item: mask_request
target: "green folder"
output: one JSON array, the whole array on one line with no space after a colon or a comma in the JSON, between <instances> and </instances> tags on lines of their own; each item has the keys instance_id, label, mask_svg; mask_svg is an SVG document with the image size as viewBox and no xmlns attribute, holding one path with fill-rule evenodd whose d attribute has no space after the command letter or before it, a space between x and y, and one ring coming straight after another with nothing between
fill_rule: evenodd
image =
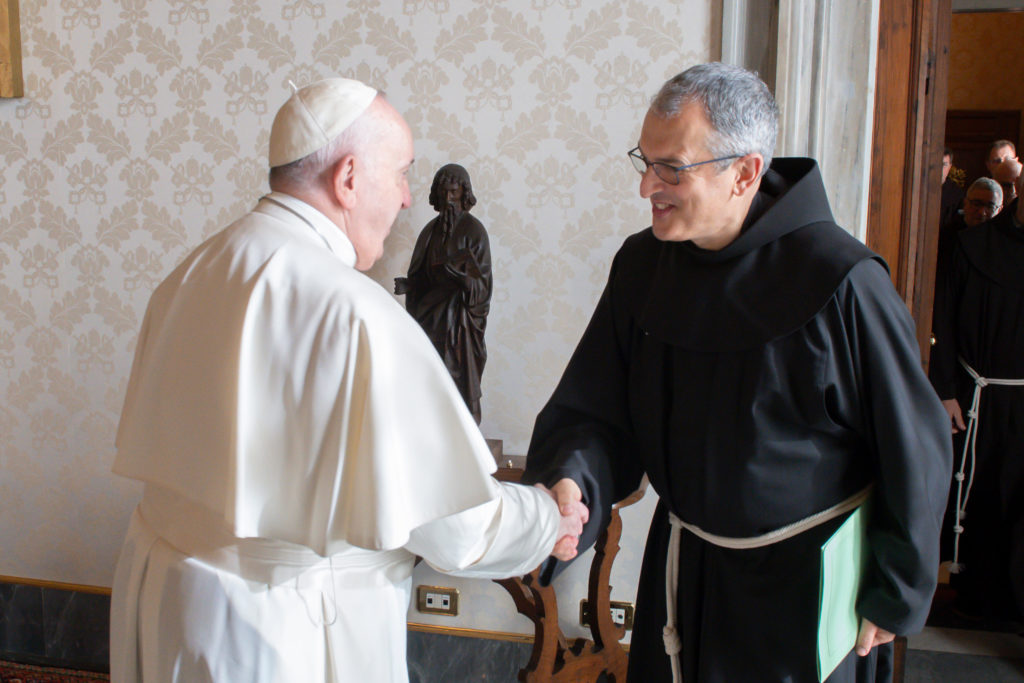
<instances>
[{"instance_id":1,"label":"green folder","mask_svg":"<svg viewBox=\"0 0 1024 683\"><path fill-rule=\"evenodd\" d=\"M864 566L868 553L866 504L861 504L844 522L821 548L821 573L819 599L819 616L817 640L817 668L819 681L824 681L850 652L856 643L860 622L855 608Z\"/></svg>"}]
</instances>

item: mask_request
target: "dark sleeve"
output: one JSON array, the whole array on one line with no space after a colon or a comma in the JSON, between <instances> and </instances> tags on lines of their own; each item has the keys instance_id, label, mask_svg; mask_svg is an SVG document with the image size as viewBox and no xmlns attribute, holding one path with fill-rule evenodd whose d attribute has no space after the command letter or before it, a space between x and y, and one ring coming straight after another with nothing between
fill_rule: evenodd
<instances>
[{"instance_id":1,"label":"dark sleeve","mask_svg":"<svg viewBox=\"0 0 1024 683\"><path fill-rule=\"evenodd\" d=\"M627 321L616 315L614 308L614 272L584 334L552 396L537 418L528 451L523 483L542 483L549 486L566 477L573 479L580 487L591 516L580 539L580 552L593 545L608 523L612 505L632 493L639 485L643 472L632 453L626 389L627 367ZM550 558L541 575L542 582L548 582L563 569L566 563Z\"/></svg>"},{"instance_id":2,"label":"dark sleeve","mask_svg":"<svg viewBox=\"0 0 1024 683\"><path fill-rule=\"evenodd\" d=\"M952 445L946 413L923 372L912 319L882 267L872 260L856 265L839 291L858 389L863 433L874 456L875 484L869 518L868 535L871 553L858 602L858 613L884 629L901 635L923 628L937 581L939 562L939 533L947 498L952 465Z\"/></svg>"},{"instance_id":3,"label":"dark sleeve","mask_svg":"<svg viewBox=\"0 0 1024 683\"><path fill-rule=\"evenodd\" d=\"M956 332L956 318L967 270L970 266L956 236L953 234L954 245L946 273L937 279L935 297L933 328L935 343L931 350L929 364L929 379L941 400L956 398L956 381L958 361L958 348Z\"/></svg>"}]
</instances>

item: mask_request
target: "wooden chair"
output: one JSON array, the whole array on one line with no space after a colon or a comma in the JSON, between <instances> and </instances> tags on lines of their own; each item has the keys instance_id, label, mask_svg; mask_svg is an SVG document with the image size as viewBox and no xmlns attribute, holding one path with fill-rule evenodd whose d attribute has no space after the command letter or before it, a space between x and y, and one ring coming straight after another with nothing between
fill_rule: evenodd
<instances>
[{"instance_id":1,"label":"wooden chair","mask_svg":"<svg viewBox=\"0 0 1024 683\"><path fill-rule=\"evenodd\" d=\"M622 526L619 510L640 500L646 491L645 481L640 489L613 506L609 524L595 544L595 553L590 570L587 599L591 608L586 618L592 639L576 638L568 642L558 625L558 608L554 587L539 585L539 568L523 577L495 581L510 593L519 612L533 621L535 628L535 638L530 661L518 674L518 680L524 683L579 683L596 681L601 674L606 674L608 683L626 683L627 653L620 641L625 635L625 628L612 622L610 603L611 587L609 583L612 564L619 550Z\"/></svg>"}]
</instances>

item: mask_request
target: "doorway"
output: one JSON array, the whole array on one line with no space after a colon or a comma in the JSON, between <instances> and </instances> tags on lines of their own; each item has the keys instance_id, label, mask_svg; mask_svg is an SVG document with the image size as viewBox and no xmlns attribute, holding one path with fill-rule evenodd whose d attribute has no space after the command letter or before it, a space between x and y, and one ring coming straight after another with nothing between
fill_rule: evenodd
<instances>
[{"instance_id":1,"label":"doorway","mask_svg":"<svg viewBox=\"0 0 1024 683\"><path fill-rule=\"evenodd\" d=\"M1001 139L1009 140L1019 147L1023 135L1024 87L1024 44L1019 39L1024 33L1024 2L1017 11L981 11L971 8L979 3L956 2L954 6L951 25L948 99L946 121L946 144L954 151L954 165L964 170L967 183L987 174L984 162L992 142Z\"/></svg>"}]
</instances>

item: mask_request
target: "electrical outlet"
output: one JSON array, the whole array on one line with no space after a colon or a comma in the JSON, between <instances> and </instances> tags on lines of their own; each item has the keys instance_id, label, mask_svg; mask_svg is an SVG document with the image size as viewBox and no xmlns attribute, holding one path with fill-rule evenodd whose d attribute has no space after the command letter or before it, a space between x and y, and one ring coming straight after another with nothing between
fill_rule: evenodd
<instances>
[{"instance_id":1,"label":"electrical outlet","mask_svg":"<svg viewBox=\"0 0 1024 683\"><path fill-rule=\"evenodd\" d=\"M459 607L459 592L456 588L421 585L417 588L417 608L419 612L424 613L457 616Z\"/></svg>"},{"instance_id":2,"label":"electrical outlet","mask_svg":"<svg viewBox=\"0 0 1024 683\"><path fill-rule=\"evenodd\" d=\"M629 602L612 601L610 604L611 615L613 624L622 627L626 630L631 630L633 625L634 611L634 605ZM588 600L582 599L580 602L580 624L586 626L589 615L590 607Z\"/></svg>"}]
</instances>

